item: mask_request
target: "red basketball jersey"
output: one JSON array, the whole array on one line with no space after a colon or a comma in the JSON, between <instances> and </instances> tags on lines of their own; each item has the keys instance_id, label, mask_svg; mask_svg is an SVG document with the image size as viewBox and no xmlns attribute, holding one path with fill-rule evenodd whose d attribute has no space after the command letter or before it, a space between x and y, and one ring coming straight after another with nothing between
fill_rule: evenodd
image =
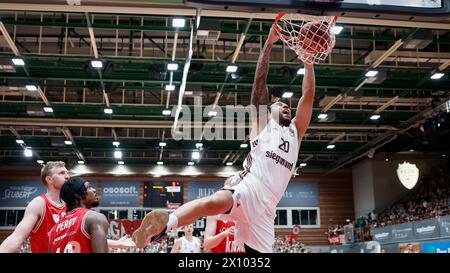
<instances>
[{"instance_id":1,"label":"red basketball jersey","mask_svg":"<svg viewBox=\"0 0 450 273\"><path fill-rule=\"evenodd\" d=\"M50 246L50 251L53 253L92 253L91 242L91 237L84 228L85 223L85 219L90 210L85 208L76 208L65 215L51 230L49 234Z\"/></svg>"},{"instance_id":2,"label":"red basketball jersey","mask_svg":"<svg viewBox=\"0 0 450 273\"><path fill-rule=\"evenodd\" d=\"M210 250L214 253L244 253L245 251L244 247L239 247L237 246L235 241L234 240L234 235L231 235L221 241L220 244ZM217 220L216 235L222 232L231 227L235 226L235 223L231 221L227 221Z\"/></svg>"},{"instance_id":3,"label":"red basketball jersey","mask_svg":"<svg viewBox=\"0 0 450 273\"><path fill-rule=\"evenodd\" d=\"M58 205L49 200L46 194L40 195L45 201L45 208L44 212L35 228L31 231L30 236L30 245L32 253L47 253L48 251L49 240L48 235L49 232L52 228L64 215L66 211L66 206L64 203L58 206Z\"/></svg>"}]
</instances>

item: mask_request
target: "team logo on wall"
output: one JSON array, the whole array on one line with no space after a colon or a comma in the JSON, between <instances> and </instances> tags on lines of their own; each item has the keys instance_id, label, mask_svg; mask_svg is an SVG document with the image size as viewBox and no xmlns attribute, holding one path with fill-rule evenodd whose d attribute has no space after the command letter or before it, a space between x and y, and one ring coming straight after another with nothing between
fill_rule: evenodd
<instances>
[{"instance_id":1,"label":"team logo on wall","mask_svg":"<svg viewBox=\"0 0 450 273\"><path fill-rule=\"evenodd\" d=\"M407 189L412 189L416 184L418 180L419 174L419 170L416 166L415 164L411 164L407 162L398 165L397 174L400 181Z\"/></svg>"}]
</instances>

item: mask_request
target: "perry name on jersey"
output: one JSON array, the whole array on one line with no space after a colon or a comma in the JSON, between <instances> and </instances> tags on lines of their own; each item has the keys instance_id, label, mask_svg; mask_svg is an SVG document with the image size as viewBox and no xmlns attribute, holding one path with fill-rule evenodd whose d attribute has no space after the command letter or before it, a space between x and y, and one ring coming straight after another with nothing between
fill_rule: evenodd
<instances>
[{"instance_id":1,"label":"perry name on jersey","mask_svg":"<svg viewBox=\"0 0 450 273\"><path fill-rule=\"evenodd\" d=\"M73 217L75 218L72 218L57 224L56 231L57 232L62 231L69 228L74 225L78 217Z\"/></svg>"}]
</instances>

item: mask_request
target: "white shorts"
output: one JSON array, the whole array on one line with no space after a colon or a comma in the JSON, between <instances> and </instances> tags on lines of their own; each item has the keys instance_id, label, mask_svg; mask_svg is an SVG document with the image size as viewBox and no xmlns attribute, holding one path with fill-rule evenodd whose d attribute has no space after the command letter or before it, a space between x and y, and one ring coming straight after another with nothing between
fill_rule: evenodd
<instances>
[{"instance_id":1,"label":"white shorts","mask_svg":"<svg viewBox=\"0 0 450 273\"><path fill-rule=\"evenodd\" d=\"M221 216L222 219L230 218L236 223L235 234L235 241L239 246L243 246L244 242L248 246L262 253L269 253L273 252L273 245L275 241L274 231L275 207L269 205L270 203L267 199L263 199L264 195L259 191L262 189L255 188L255 184L248 181L247 179L231 187L224 187L224 189L229 189L233 191L233 206L229 213Z\"/></svg>"}]
</instances>

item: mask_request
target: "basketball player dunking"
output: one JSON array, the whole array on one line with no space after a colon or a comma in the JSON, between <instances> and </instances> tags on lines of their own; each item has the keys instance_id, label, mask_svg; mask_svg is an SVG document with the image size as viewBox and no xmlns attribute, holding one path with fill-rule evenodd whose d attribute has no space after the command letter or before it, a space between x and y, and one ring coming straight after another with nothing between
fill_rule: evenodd
<instances>
[{"instance_id":1,"label":"basketball player dunking","mask_svg":"<svg viewBox=\"0 0 450 273\"><path fill-rule=\"evenodd\" d=\"M252 116L252 130L250 136L251 150L243 164L244 170L235 175L231 184L216 192L211 196L191 201L183 205L169 215L166 211L160 210L153 211L146 215L140 226L133 235L133 239L138 247L143 247L150 242L160 239L166 229L170 230L174 228L188 224L203 216L210 216L220 214L228 214L236 223L236 242L240 245L244 244L246 252L271 252L274 241L274 219L276 215L276 206L280 200L290 180L296 165L301 141L310 123L315 90L315 79L313 66L305 63L305 73L302 86L303 93L297 106L297 116L291 120L291 111L288 105L279 101L269 105L269 111L265 111L270 99L266 82L269 64L269 58L273 44L280 39L272 27L259 59L255 75L251 99L253 107Z\"/></svg>"}]
</instances>

